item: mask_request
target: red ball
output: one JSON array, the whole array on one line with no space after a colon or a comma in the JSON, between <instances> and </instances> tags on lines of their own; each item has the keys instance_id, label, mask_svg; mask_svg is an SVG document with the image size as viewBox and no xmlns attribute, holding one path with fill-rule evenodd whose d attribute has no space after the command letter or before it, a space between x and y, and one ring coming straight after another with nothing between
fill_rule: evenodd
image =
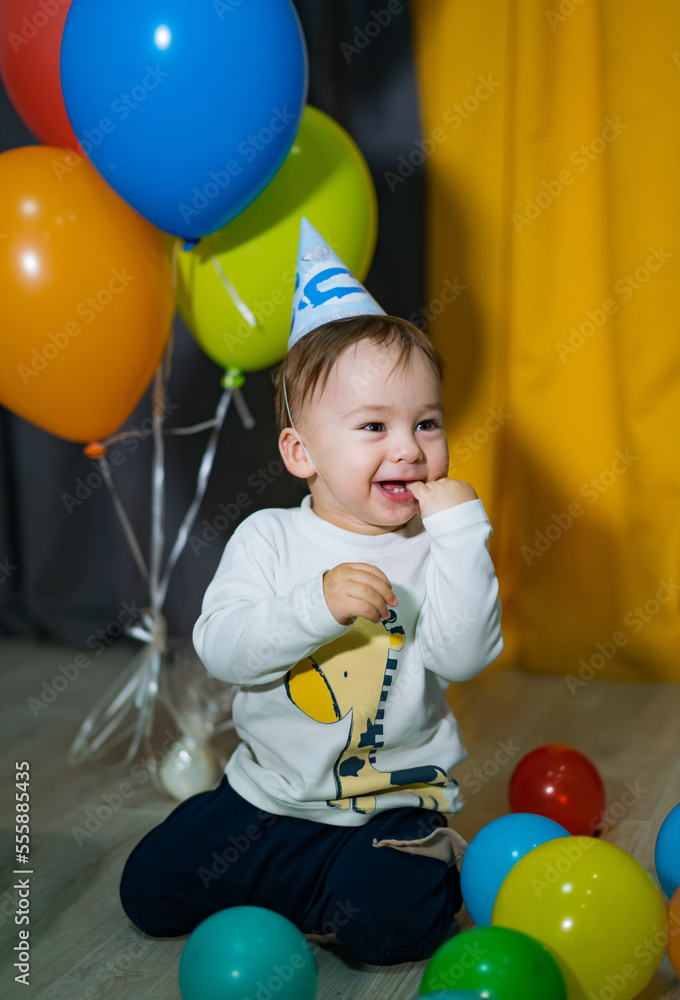
<instances>
[{"instance_id":1,"label":"red ball","mask_svg":"<svg viewBox=\"0 0 680 1000\"><path fill-rule=\"evenodd\" d=\"M606 803L603 783L598 771L589 759L574 748L559 744L550 744L535 749L523 757L517 765L510 780L509 797L511 811L532 813L545 816L560 824L573 835L593 835L600 826Z\"/></svg>"}]
</instances>

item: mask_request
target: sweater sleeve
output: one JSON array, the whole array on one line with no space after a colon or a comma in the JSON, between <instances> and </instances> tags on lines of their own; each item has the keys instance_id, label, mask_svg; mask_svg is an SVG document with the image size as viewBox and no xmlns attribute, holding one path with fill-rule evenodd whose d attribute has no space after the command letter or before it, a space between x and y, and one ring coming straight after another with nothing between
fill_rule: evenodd
<instances>
[{"instance_id":1,"label":"sweater sleeve","mask_svg":"<svg viewBox=\"0 0 680 1000\"><path fill-rule=\"evenodd\" d=\"M278 680L296 663L312 653L322 645L343 634L350 628L337 622L326 603L323 591L323 572L296 586L287 594L278 594L276 590L278 556L274 543L246 521L238 527L228 542L216 573L205 594L201 614L194 627L193 640L196 651L211 676L235 684L244 686L262 684Z\"/></svg>"},{"instance_id":2,"label":"sweater sleeve","mask_svg":"<svg viewBox=\"0 0 680 1000\"><path fill-rule=\"evenodd\" d=\"M501 626L501 608L495 571L488 550L488 542L492 529L481 500L476 499L423 518L423 524L430 537L431 557L426 576L426 598L417 623L415 640L426 668L451 681L462 681L474 677L497 658L504 648Z\"/></svg>"}]
</instances>

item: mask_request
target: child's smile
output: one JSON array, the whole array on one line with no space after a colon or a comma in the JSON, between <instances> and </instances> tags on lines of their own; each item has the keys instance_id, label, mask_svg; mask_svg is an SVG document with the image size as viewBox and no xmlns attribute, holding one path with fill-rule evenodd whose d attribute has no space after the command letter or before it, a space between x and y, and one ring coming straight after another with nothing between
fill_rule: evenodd
<instances>
[{"instance_id":1,"label":"child's smile","mask_svg":"<svg viewBox=\"0 0 680 1000\"><path fill-rule=\"evenodd\" d=\"M384 482L378 482L375 484L380 492L388 502L399 503L404 503L415 499L412 493L407 489L404 481L399 482L393 481L386 481Z\"/></svg>"}]
</instances>

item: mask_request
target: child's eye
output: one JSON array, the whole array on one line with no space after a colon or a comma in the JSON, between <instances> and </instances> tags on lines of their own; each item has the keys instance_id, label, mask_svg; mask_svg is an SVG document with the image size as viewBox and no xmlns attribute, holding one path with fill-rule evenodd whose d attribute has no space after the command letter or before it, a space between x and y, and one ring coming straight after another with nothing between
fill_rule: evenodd
<instances>
[{"instance_id":1,"label":"child's eye","mask_svg":"<svg viewBox=\"0 0 680 1000\"><path fill-rule=\"evenodd\" d=\"M381 422L372 422L361 426L360 429L380 428L384 430L384 424ZM426 430L430 430L435 429L439 426L435 420L430 419L419 422L418 427L424 424L428 424L432 426L426 428Z\"/></svg>"}]
</instances>

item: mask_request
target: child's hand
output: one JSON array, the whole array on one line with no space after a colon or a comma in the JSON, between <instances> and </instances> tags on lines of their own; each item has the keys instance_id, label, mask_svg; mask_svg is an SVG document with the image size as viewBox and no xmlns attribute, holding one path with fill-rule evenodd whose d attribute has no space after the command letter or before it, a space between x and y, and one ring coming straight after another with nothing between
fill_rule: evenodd
<instances>
[{"instance_id":1,"label":"child's hand","mask_svg":"<svg viewBox=\"0 0 680 1000\"><path fill-rule=\"evenodd\" d=\"M476 493L470 484L464 481L447 478L443 478L428 482L417 481L409 483L408 487L420 505L420 513L423 518L435 513L478 498Z\"/></svg>"},{"instance_id":2,"label":"child's hand","mask_svg":"<svg viewBox=\"0 0 680 1000\"><path fill-rule=\"evenodd\" d=\"M339 623L345 625L353 624L357 617L363 617L375 623L390 616L387 602L396 607L398 601L385 574L377 567L363 563L342 563L323 574L323 587L325 600L332 614Z\"/></svg>"}]
</instances>

